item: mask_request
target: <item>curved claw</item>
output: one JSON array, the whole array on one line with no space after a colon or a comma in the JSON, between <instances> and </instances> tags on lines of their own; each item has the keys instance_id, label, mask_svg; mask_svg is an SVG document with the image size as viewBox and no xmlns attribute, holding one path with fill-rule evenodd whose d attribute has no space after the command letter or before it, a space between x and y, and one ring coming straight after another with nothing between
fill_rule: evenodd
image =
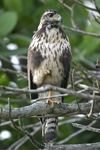
<instances>
[{"instance_id":1,"label":"curved claw","mask_svg":"<svg viewBox=\"0 0 100 150\"><path fill-rule=\"evenodd\" d=\"M54 107L54 103L59 104L61 102L59 101L54 101L50 99L48 99L47 98L46 103L51 103L52 107L53 109Z\"/></svg>"},{"instance_id":2,"label":"curved claw","mask_svg":"<svg viewBox=\"0 0 100 150\"><path fill-rule=\"evenodd\" d=\"M51 70L46 70L48 71L44 72L45 75L51 77Z\"/></svg>"}]
</instances>

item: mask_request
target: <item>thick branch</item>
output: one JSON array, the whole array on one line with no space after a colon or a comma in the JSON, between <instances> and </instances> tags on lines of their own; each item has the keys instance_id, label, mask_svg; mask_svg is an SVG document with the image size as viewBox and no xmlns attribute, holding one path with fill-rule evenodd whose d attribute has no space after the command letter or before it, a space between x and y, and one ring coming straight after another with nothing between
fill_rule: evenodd
<instances>
[{"instance_id":1,"label":"thick branch","mask_svg":"<svg viewBox=\"0 0 100 150\"><path fill-rule=\"evenodd\" d=\"M60 116L71 113L80 113L78 109L78 108L77 104L70 104L62 103L58 105L59 104L55 104L54 110L53 108L52 110L52 106L43 102L37 102L31 105L19 108L15 108L11 110L11 118L13 119L17 119L18 117L23 118L34 116L36 117L36 115L47 114L56 114L54 115L53 116L54 117L56 115ZM91 105L91 103L79 103L79 104L81 111L82 114L86 114L89 113ZM1 119L8 119L9 117L9 110L3 109L2 110L1 115ZM99 113L100 111L100 102L96 102L94 106L93 114L94 113ZM50 117L53 115L49 115L51 116L47 116Z\"/></svg>"},{"instance_id":2,"label":"thick branch","mask_svg":"<svg viewBox=\"0 0 100 150\"><path fill-rule=\"evenodd\" d=\"M96 143L92 143L82 144L74 144L60 145L46 146L47 147L43 150L48 150L46 149L51 150L66 150L64 149L71 150L95 150L100 149L100 142Z\"/></svg>"}]
</instances>

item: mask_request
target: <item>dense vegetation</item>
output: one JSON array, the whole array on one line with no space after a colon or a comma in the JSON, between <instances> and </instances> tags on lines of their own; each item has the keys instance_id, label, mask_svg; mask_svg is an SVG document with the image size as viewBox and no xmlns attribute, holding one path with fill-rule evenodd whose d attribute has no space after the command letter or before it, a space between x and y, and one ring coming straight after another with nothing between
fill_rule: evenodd
<instances>
[{"instance_id":1,"label":"dense vegetation","mask_svg":"<svg viewBox=\"0 0 100 150\"><path fill-rule=\"evenodd\" d=\"M100 5L100 1L98 0L96 2L97 9L95 7L95 1L89 0L83 2L83 0L78 0L81 4L86 5L89 7L94 7L94 12L78 4L73 0L64 0L61 4L61 0L52 0L54 1L48 0L1 0L0 3L0 85L23 89L24 88L28 89L27 74L27 53L29 44L34 33L37 29L38 24L42 14L48 9L54 9L60 12L63 19L62 27L68 27L63 29L68 36L71 44L73 59L79 62L83 66L87 69L93 71L97 71L95 66L97 59L100 59L100 12L98 8ZM3 140L0 137L0 149L6 149L14 143L19 140L18 144L15 144L15 147L22 142L24 143L19 146L19 149L31 149L35 148L29 140L26 140L26 142L23 142L25 139L24 135L20 133L13 129L11 124L0 127L0 131L7 130L11 132L11 137ZM30 104L30 99L28 94L8 94L0 88L0 106L5 109L8 109L8 98L10 99L12 108L18 108L26 106ZM86 131L72 138L65 143L69 144L86 143L99 142L100 140L99 134L94 132ZM94 86L92 85L97 83L90 77L86 74L79 70L78 71L79 67L76 67L75 63L72 60L72 70L75 69L75 76L74 80L77 81L83 79L80 83L90 86ZM65 124L59 127L57 142L62 140L66 138L78 130L78 129L74 127L70 124ZM25 118L21 121L24 126L34 124L38 122L38 118ZM76 116L70 116L64 117L59 118L59 122L62 122L66 120L70 120L75 119L80 119ZM38 142L42 143L41 129L33 136ZM64 103L70 103L76 99L72 96L66 96ZM80 123L87 125L92 121L89 119L81 119ZM100 128L100 122L94 124L94 126ZM33 131L33 127L27 129L30 133ZM82 102L87 100L77 98ZM16 57L19 64L16 66ZM1 124L3 122L9 120L1 120ZM76 86L76 90L79 90L80 88ZM18 125L17 121L15 125ZM74 29L74 31L71 30ZM79 32L82 31L82 33Z\"/></svg>"}]
</instances>

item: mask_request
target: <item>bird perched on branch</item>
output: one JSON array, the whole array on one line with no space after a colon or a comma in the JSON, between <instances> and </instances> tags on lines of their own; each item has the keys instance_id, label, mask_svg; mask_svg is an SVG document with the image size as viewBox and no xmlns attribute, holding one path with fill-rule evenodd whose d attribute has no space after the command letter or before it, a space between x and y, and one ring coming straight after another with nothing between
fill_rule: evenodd
<instances>
[{"instance_id":1,"label":"bird perched on branch","mask_svg":"<svg viewBox=\"0 0 100 150\"><path fill-rule=\"evenodd\" d=\"M28 75L29 89L35 89L49 84L55 86L66 88L67 88L67 86L69 75L71 64L71 50L70 43L68 38L62 29L59 25L59 22L62 22L62 18L60 14L60 13L55 10L47 10L42 16L40 20L40 24L39 24L37 32L34 35L31 41L28 51ZM50 144L50 145L54 144L55 141L57 137L58 123L58 118L40 118L42 123L42 134L43 142L46 144ZM56 91L45 91L47 92L36 94L30 94L31 100L38 98L56 95L62 94ZM63 98L59 97L57 98L48 98L47 100L43 100L47 103L51 103L51 107L54 108L54 103L60 104L59 103L63 102Z\"/></svg>"}]
</instances>

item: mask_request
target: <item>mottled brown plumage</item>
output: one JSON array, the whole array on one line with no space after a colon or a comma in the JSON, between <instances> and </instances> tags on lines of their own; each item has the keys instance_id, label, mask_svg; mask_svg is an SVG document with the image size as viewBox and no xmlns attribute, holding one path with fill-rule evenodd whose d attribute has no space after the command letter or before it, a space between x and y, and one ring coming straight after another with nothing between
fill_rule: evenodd
<instances>
[{"instance_id":1,"label":"mottled brown plumage","mask_svg":"<svg viewBox=\"0 0 100 150\"><path fill-rule=\"evenodd\" d=\"M41 18L39 26L37 31L33 37L29 47L28 54L28 75L29 89L35 89L42 86L49 84L60 87L66 88L67 86L69 75L71 64L71 50L70 43L68 38L62 29L58 24L58 23L62 21L62 19L59 12L58 12L54 10L49 10L45 12ZM45 144L53 144L55 141L57 137L57 118L44 118L46 119L41 119L42 123L42 134L43 140ZM31 99L34 99L38 97L44 97L48 96L48 93L50 96L50 92L45 92L43 93L35 94L31 94ZM62 98L52 98L52 101L57 101L62 102ZM52 95L57 95L61 93L54 91L53 92L52 90Z\"/></svg>"}]
</instances>

